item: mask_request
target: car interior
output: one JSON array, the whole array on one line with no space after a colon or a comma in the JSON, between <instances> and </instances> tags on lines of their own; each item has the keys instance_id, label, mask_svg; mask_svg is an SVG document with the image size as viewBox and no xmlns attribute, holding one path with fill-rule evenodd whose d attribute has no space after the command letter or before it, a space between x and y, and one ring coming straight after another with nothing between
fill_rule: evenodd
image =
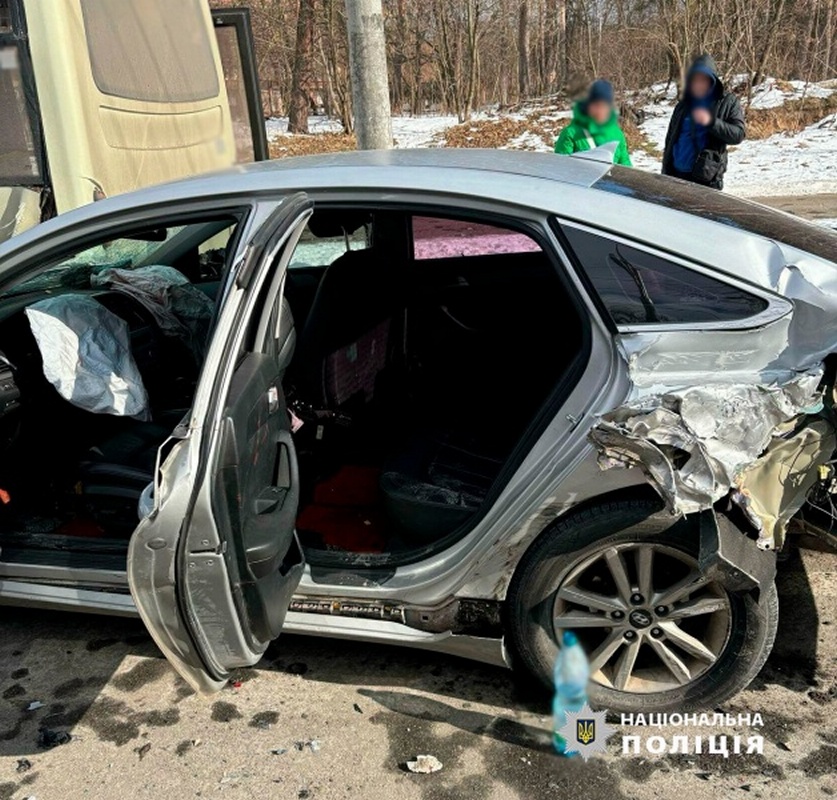
<instances>
[{"instance_id":1,"label":"car interior","mask_svg":"<svg viewBox=\"0 0 837 800\"><path fill-rule=\"evenodd\" d=\"M355 564L414 560L468 532L530 447L583 350L584 326L553 261L532 234L519 225L449 211L317 206L292 257L285 282L284 301L295 328L296 349L284 381L300 468L300 501L297 530L309 561L343 559ZM234 216L184 221L156 230L142 231L80 251L0 295L0 561L112 568L122 559L138 519L138 503L153 477L158 450L190 408L220 292L241 222ZM84 311L92 300L127 326L126 343L147 395L146 412L132 417L79 406L79 386L58 385L34 332L33 310L47 307L43 300L61 300L61 331L70 326L77 341L125 357L101 325L91 331Z\"/></svg>"}]
</instances>

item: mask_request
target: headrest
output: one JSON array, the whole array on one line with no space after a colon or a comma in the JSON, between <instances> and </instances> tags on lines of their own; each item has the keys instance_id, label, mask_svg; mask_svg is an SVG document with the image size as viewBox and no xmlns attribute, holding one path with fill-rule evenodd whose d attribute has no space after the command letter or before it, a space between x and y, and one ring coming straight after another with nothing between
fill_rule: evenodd
<instances>
[{"instance_id":1,"label":"headrest","mask_svg":"<svg viewBox=\"0 0 837 800\"><path fill-rule=\"evenodd\" d=\"M333 238L346 234L350 235L365 225L372 223L370 212L324 209L326 210L316 210L309 221L308 226L316 238Z\"/></svg>"}]
</instances>

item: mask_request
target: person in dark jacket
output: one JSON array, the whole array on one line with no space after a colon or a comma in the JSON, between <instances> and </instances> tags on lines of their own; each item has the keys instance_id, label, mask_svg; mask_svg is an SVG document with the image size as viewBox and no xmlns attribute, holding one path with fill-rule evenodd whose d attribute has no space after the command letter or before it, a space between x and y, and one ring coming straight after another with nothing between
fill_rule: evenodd
<instances>
[{"instance_id":1,"label":"person in dark jacket","mask_svg":"<svg viewBox=\"0 0 837 800\"><path fill-rule=\"evenodd\" d=\"M719 76L715 62L710 55L702 55L694 61L688 73L683 96L674 109L667 133L663 158L662 173L721 190L728 163L727 146L740 144L745 139L746 131L744 114L737 97L726 90Z\"/></svg>"}]
</instances>

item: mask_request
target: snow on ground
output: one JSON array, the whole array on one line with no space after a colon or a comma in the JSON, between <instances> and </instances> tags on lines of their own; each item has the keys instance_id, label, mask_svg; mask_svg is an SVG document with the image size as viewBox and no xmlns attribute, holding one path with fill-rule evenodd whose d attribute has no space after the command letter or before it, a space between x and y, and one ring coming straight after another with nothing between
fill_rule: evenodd
<instances>
[{"instance_id":1,"label":"snow on ground","mask_svg":"<svg viewBox=\"0 0 837 800\"><path fill-rule=\"evenodd\" d=\"M810 83L798 80L788 81L781 81L768 77L758 86L754 89L753 94L749 107L755 109L767 109L779 107L789 100L795 100L807 97L823 98L831 95L837 87L837 81L828 81L821 83Z\"/></svg>"},{"instance_id":2,"label":"snow on ground","mask_svg":"<svg viewBox=\"0 0 837 800\"><path fill-rule=\"evenodd\" d=\"M767 139L746 141L730 153L730 168L725 186L731 192L745 196L797 195L816 194L835 191L837 184L837 115L832 115L824 120L794 135L777 134Z\"/></svg>"},{"instance_id":3,"label":"snow on ground","mask_svg":"<svg viewBox=\"0 0 837 800\"><path fill-rule=\"evenodd\" d=\"M456 116L440 115L424 115L415 117L401 116L393 116L392 121L393 135L398 148L417 148L430 146L437 135L458 123ZM310 116L308 120L309 134L331 133L338 134L344 130L340 120L320 115L322 116ZM280 136L288 135L288 118L271 118L266 121L268 141Z\"/></svg>"},{"instance_id":4,"label":"snow on ground","mask_svg":"<svg viewBox=\"0 0 837 800\"><path fill-rule=\"evenodd\" d=\"M778 134L762 140L747 140L741 146L730 149L730 165L725 188L732 193L744 196L767 196L817 194L837 190L837 122L837 115L832 115L798 133ZM676 100L676 87L672 84L658 83L642 91L631 93L630 100L641 105L644 116L640 128L652 150L662 151L668 125ZM499 148L544 151L549 149L542 134L544 125L551 129L550 120L558 123L570 115L569 111L529 104L511 113L489 108L473 116L473 122L502 119L539 121L541 129L518 133ZM456 117L447 115L393 116L392 123L396 148L444 146L444 132L458 124ZM807 97L827 97L837 90L837 80L814 84L768 78L754 90L751 107L755 109L774 109L787 101ZM340 133L343 127L339 121L322 116L311 116L309 120L309 133ZM652 171L660 170L660 157L640 148L631 154L636 168ZM268 139L287 134L287 119L274 118L267 121Z\"/></svg>"},{"instance_id":5,"label":"snow on ground","mask_svg":"<svg viewBox=\"0 0 837 800\"><path fill-rule=\"evenodd\" d=\"M340 133L343 129L342 123L337 119L321 115L319 116L309 116L308 121L309 134L332 133ZM268 141L280 136L287 135L288 131L288 120L286 117L278 118L273 117L266 120L266 128Z\"/></svg>"},{"instance_id":6,"label":"snow on ground","mask_svg":"<svg viewBox=\"0 0 837 800\"><path fill-rule=\"evenodd\" d=\"M404 116L392 118L393 134L397 148L415 148L431 146L436 136L459 122L455 116L440 115L436 116L424 116L414 117Z\"/></svg>"}]
</instances>

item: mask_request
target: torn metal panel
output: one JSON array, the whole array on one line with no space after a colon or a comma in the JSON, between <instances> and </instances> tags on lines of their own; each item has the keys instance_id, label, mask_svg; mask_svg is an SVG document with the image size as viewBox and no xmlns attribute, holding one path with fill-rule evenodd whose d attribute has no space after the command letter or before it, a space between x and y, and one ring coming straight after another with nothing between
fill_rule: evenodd
<instances>
[{"instance_id":1,"label":"torn metal panel","mask_svg":"<svg viewBox=\"0 0 837 800\"><path fill-rule=\"evenodd\" d=\"M617 467L640 467L674 513L685 514L709 508L735 485L739 473L762 456L779 428L800 415L818 410L821 406L820 391L821 369L803 374L779 387L754 384L724 384L694 387L638 399L609 413L590 431L589 438L599 449L599 464L602 469Z\"/></svg>"},{"instance_id":2,"label":"torn metal panel","mask_svg":"<svg viewBox=\"0 0 837 800\"><path fill-rule=\"evenodd\" d=\"M759 549L756 542L744 535L726 516L717 513L712 509L707 509L699 514L700 549L699 554L699 566L702 573L709 579L718 583L733 592L758 592L759 601L774 581L776 573L776 554Z\"/></svg>"},{"instance_id":3,"label":"torn metal panel","mask_svg":"<svg viewBox=\"0 0 837 800\"><path fill-rule=\"evenodd\" d=\"M712 374L712 381L734 383L759 383L768 384L785 382L799 372L795 363L785 360L783 355L787 349L792 323L790 303L776 309L782 315L765 324L751 329L654 330L622 332L617 339L637 395L665 392L669 387L688 386L694 384L696 374Z\"/></svg>"},{"instance_id":4,"label":"torn metal panel","mask_svg":"<svg viewBox=\"0 0 837 800\"><path fill-rule=\"evenodd\" d=\"M776 438L772 440L764 454L738 474L732 499L744 510L753 526L759 531L758 546L763 549L781 548L790 519L798 512L818 478L818 466L829 461L837 445L837 437L832 423L824 419L816 419L787 438Z\"/></svg>"}]
</instances>

